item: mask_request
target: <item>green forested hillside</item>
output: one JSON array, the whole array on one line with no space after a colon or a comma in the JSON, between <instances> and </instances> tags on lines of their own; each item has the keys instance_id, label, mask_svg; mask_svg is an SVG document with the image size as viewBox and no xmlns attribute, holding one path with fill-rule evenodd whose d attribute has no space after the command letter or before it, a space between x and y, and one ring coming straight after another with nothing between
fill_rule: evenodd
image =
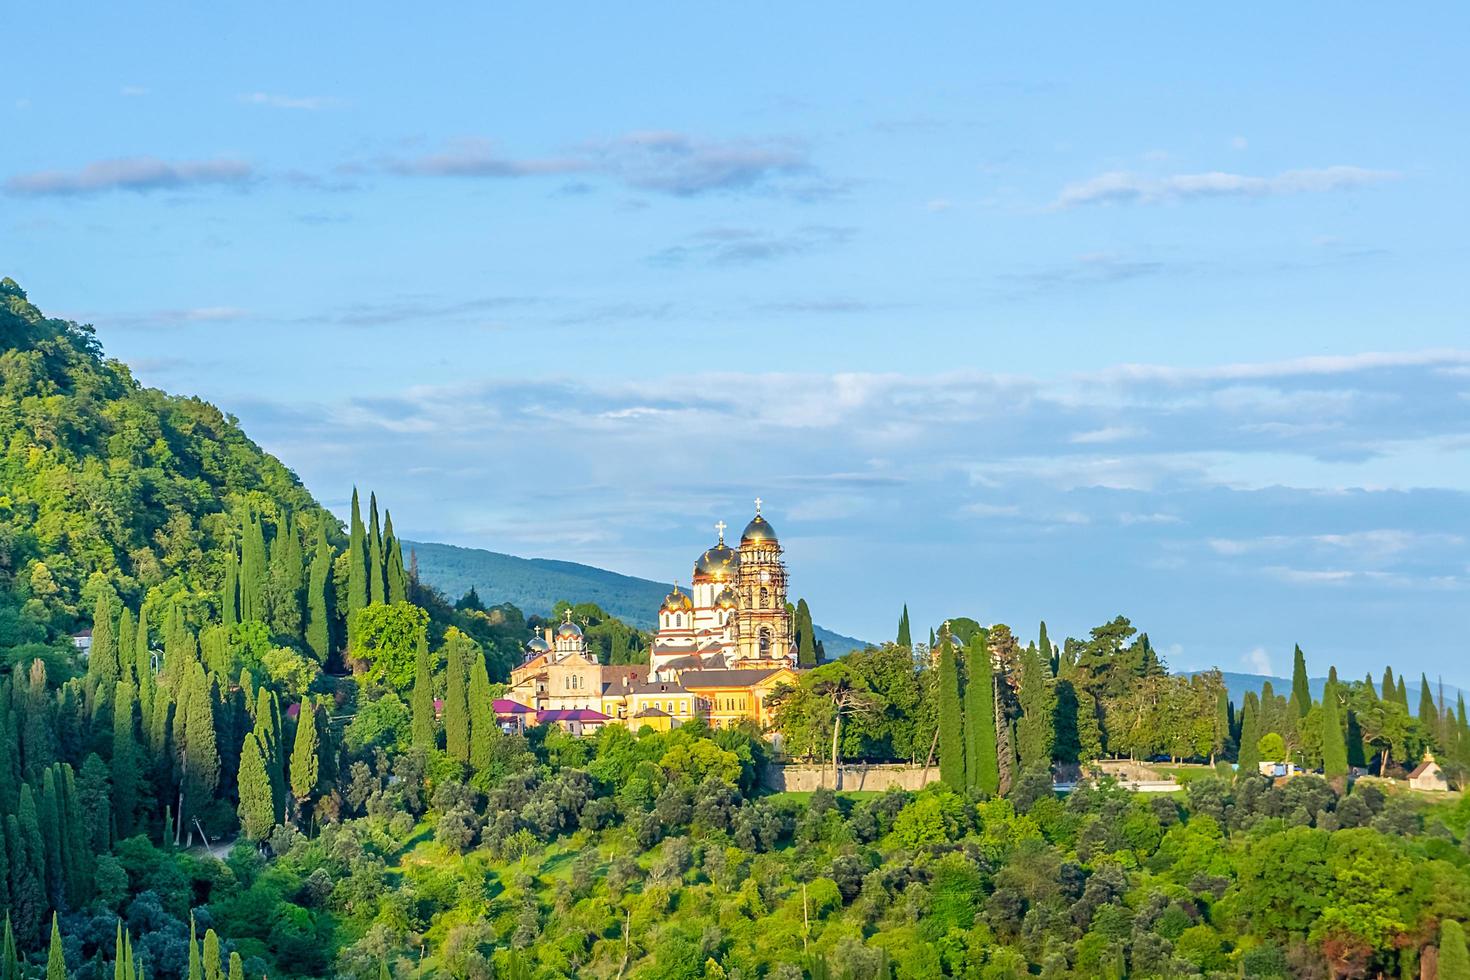
<instances>
[{"instance_id":1,"label":"green forested hillside","mask_svg":"<svg viewBox=\"0 0 1470 980\"><path fill-rule=\"evenodd\" d=\"M548 616L557 602L564 600L593 602L612 615L640 629L649 630L655 626L657 609L671 586L582 564L548 559L528 559L486 550L435 543L405 541L403 545L415 555L420 578L453 598L475 589L484 601L511 603L529 614ZM821 642L828 657L835 657L864 646L865 642L815 625L814 637Z\"/></svg>"},{"instance_id":2,"label":"green forested hillside","mask_svg":"<svg viewBox=\"0 0 1470 980\"><path fill-rule=\"evenodd\" d=\"M176 597L197 623L211 610L218 616L217 592L223 577L223 548L234 545L240 530L238 515L253 507L273 523L286 511L296 514L310 537L319 525L337 543L342 538L337 520L317 505L290 470L251 441L232 418L201 399L170 395L139 385L125 364L105 357L90 327L44 317L12 279L0 280L0 433L6 438L0 462L0 648L53 641L90 622L99 596L132 605Z\"/></svg>"}]
</instances>

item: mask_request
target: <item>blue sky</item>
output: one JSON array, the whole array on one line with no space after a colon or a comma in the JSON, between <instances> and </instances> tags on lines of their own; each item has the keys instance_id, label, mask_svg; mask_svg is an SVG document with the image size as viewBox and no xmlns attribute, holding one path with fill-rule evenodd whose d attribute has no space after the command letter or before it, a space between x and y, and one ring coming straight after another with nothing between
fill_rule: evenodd
<instances>
[{"instance_id":1,"label":"blue sky","mask_svg":"<svg viewBox=\"0 0 1470 980\"><path fill-rule=\"evenodd\" d=\"M267 6L28 10L12 15L0 97L0 262L46 311L88 321L145 382L220 402L340 513L352 483L377 488L405 536L588 562L660 579L685 576L718 517L739 527L759 493L787 548L795 586L827 626L873 639L889 636L903 601L923 624L958 614L1072 635L1121 612L1147 630L1175 667L1286 670L1298 641L1316 672L1421 665L1463 685L1470 581L1470 331L1467 327L1467 11L1308 4L1251 16L1237 9L1050 7L1034 12L935 4L919 14L889 5L436 5L431 14L362 3L351 8Z\"/></svg>"}]
</instances>

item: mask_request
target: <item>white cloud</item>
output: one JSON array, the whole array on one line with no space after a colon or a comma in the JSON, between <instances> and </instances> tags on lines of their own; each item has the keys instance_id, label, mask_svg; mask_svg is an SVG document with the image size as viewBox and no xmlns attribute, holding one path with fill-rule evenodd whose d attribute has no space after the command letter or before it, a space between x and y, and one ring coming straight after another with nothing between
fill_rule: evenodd
<instances>
[{"instance_id":1,"label":"white cloud","mask_svg":"<svg viewBox=\"0 0 1470 980\"><path fill-rule=\"evenodd\" d=\"M307 111L314 111L336 107L342 104L340 100L333 97L319 96L298 97L262 92L254 92L240 95L238 101L245 104L281 109Z\"/></svg>"},{"instance_id":2,"label":"white cloud","mask_svg":"<svg viewBox=\"0 0 1470 980\"><path fill-rule=\"evenodd\" d=\"M1109 426L1078 433L1071 436L1068 441L1074 444L1082 445L1115 443L1144 434L1142 430L1131 426Z\"/></svg>"},{"instance_id":3,"label":"white cloud","mask_svg":"<svg viewBox=\"0 0 1470 980\"><path fill-rule=\"evenodd\" d=\"M1269 655L1263 647L1258 646L1245 654L1242 659L1246 666L1254 673L1274 676L1273 666Z\"/></svg>"},{"instance_id":4,"label":"white cloud","mask_svg":"<svg viewBox=\"0 0 1470 980\"><path fill-rule=\"evenodd\" d=\"M1327 168L1290 170L1270 177L1251 176L1218 171L1153 177L1127 172L1110 172L1064 186L1053 203L1053 209L1064 209L1092 204L1155 203L1222 197L1264 197L1346 190L1397 179L1398 173L1351 166L1332 166Z\"/></svg>"},{"instance_id":5,"label":"white cloud","mask_svg":"<svg viewBox=\"0 0 1470 980\"><path fill-rule=\"evenodd\" d=\"M238 159L222 158L194 161L170 162L151 157L137 157L98 161L71 172L56 170L34 172L16 175L5 181L4 188L8 193L21 196L80 196L115 190L126 190L142 193L160 190L173 190L202 185L246 185L256 177L251 165Z\"/></svg>"},{"instance_id":6,"label":"white cloud","mask_svg":"<svg viewBox=\"0 0 1470 980\"><path fill-rule=\"evenodd\" d=\"M150 94L150 90L146 87L135 85L125 85L120 88L119 94L124 97L142 97Z\"/></svg>"}]
</instances>

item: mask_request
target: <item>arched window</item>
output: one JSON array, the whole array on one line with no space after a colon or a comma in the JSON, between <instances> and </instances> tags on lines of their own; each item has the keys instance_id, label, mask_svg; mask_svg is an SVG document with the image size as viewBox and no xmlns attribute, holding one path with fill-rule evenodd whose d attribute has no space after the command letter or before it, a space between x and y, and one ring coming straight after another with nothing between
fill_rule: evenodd
<instances>
[{"instance_id":1,"label":"arched window","mask_svg":"<svg viewBox=\"0 0 1470 980\"><path fill-rule=\"evenodd\" d=\"M762 586L759 593L759 605L761 609L769 608L770 602L769 591L766 587Z\"/></svg>"},{"instance_id":2,"label":"arched window","mask_svg":"<svg viewBox=\"0 0 1470 980\"><path fill-rule=\"evenodd\" d=\"M677 628L682 627L682 614L675 615L675 627Z\"/></svg>"},{"instance_id":3,"label":"arched window","mask_svg":"<svg viewBox=\"0 0 1470 980\"><path fill-rule=\"evenodd\" d=\"M759 652L763 658L769 654L771 646L771 630L767 627L762 627L759 632Z\"/></svg>"}]
</instances>

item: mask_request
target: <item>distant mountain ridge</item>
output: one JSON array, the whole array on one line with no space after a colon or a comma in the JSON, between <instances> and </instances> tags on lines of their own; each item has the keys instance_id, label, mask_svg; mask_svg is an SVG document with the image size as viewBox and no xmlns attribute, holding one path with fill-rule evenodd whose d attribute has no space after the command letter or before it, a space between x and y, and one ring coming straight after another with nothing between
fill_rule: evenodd
<instances>
[{"instance_id":1,"label":"distant mountain ridge","mask_svg":"<svg viewBox=\"0 0 1470 980\"><path fill-rule=\"evenodd\" d=\"M476 548L404 540L404 547L416 557L420 579L442 591L453 601L474 587L485 604L510 602L528 614L548 615L557 601L592 602L623 621L646 631L655 628L657 610L671 587L669 583L660 583L577 563L552 559L526 558ZM867 645L865 641L815 625L816 634L830 659Z\"/></svg>"},{"instance_id":2,"label":"distant mountain ridge","mask_svg":"<svg viewBox=\"0 0 1470 980\"><path fill-rule=\"evenodd\" d=\"M1292 683L1290 677L1280 677L1269 675L1223 671L1222 676L1231 700L1237 705L1242 705L1246 691L1259 693L1264 682L1271 681L1275 693L1289 697ZM1416 712L1419 698L1419 680L1411 676L1405 676L1404 680L1411 710ZM1310 677L1309 684L1313 698L1320 699L1326 686L1326 677ZM1463 692L1457 687L1446 682L1443 686L1445 704L1453 708L1456 698ZM1439 695L1438 684L1431 678L1431 692L1437 699ZM1339 681L1346 682L1364 678L1340 676ZM1374 674L1375 690L1381 681L1381 674ZM1191 676L1202 671L1186 671Z\"/></svg>"}]
</instances>

